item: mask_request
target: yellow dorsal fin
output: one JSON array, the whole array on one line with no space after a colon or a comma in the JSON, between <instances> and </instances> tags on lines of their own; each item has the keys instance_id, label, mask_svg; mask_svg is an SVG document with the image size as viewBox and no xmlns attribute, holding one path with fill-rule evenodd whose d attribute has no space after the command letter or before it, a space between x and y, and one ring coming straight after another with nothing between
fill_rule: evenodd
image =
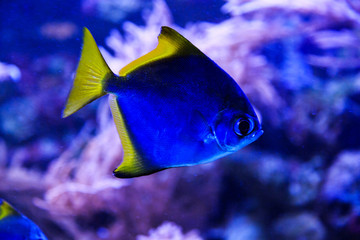
<instances>
[{"instance_id":1,"label":"yellow dorsal fin","mask_svg":"<svg viewBox=\"0 0 360 240\"><path fill-rule=\"evenodd\" d=\"M204 55L202 52L183 36L173 29L169 27L164 26L161 28L161 32L158 38L158 44L156 48L150 52L143 56L135 60L120 70L119 75L121 76L125 76L137 68L146 64L153 62L157 60L175 56L200 55Z\"/></svg>"},{"instance_id":2,"label":"yellow dorsal fin","mask_svg":"<svg viewBox=\"0 0 360 240\"><path fill-rule=\"evenodd\" d=\"M118 134L119 134L124 151L124 155L123 160L121 164L118 168L114 170L114 176L121 178L133 177L138 176L143 174L144 168L141 162L140 156L137 153L131 141L130 137L126 128L125 122L117 102L115 95L111 94L110 93L109 100L112 114L117 128Z\"/></svg>"}]
</instances>

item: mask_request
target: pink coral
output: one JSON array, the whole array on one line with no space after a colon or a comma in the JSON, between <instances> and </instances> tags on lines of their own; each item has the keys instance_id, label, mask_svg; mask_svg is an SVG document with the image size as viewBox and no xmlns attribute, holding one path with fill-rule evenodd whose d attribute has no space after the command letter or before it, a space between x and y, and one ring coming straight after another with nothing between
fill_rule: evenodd
<instances>
[{"instance_id":1,"label":"pink coral","mask_svg":"<svg viewBox=\"0 0 360 240\"><path fill-rule=\"evenodd\" d=\"M21 77L21 73L18 67L12 64L8 64L0 62L0 82L4 80L10 80L10 79L14 81L19 81Z\"/></svg>"},{"instance_id":2,"label":"pink coral","mask_svg":"<svg viewBox=\"0 0 360 240\"><path fill-rule=\"evenodd\" d=\"M285 97L278 87L284 80L279 79L282 74L261 52L265 45L278 41L293 42L293 38L304 37L325 53L320 55L309 54L304 57L308 68L324 67L331 72L350 67L360 67L357 53L359 49L358 28L354 27L349 30L333 31L330 26L341 23L350 23L354 26L359 23L359 17L349 1L327 0L298 2L281 0L273 1L258 0L252 1L228 0L223 9L232 16L219 24L205 23L191 23L182 28L174 24L170 11L164 1L157 0L151 13L144 14L146 23L143 27L127 21L123 26L124 34L116 30L112 30L105 43L112 53L100 48L112 71L117 72L128 63L154 48L158 42L156 38L162 25L172 26L190 40L229 73L241 86L256 108L260 109L268 128L279 127L294 145L301 146L309 137L316 136L326 143L335 144L343 126L338 118L344 109L347 96L360 91L359 77L350 80L327 79L322 82L311 76L311 88L299 91L303 83L289 84L289 94ZM120 164L123 152L106 100L101 100L97 114L96 125L88 120L69 146L64 147L62 154L54 159L44 174L24 168L25 163L30 157L39 156L30 146L9 151L6 143L0 139L0 182L0 193L21 209L28 209L29 216L43 228L52 239L135 239L136 235L148 233L150 229L163 224L155 230L151 230L148 237L139 235L138 239L201 239L198 233L192 231L183 235L181 228L185 231L208 228L209 214L218 206L223 174L221 161L206 165L168 170L153 175L130 180L116 179L111 175L113 169ZM278 191L280 196L286 196L294 204L303 205L314 201L322 175L315 172L317 167L298 163L302 160L295 157L260 154L250 151L250 157L240 157L235 154L233 158L244 160L238 167L234 175L246 184L244 176L255 178L261 192L266 195L269 187ZM358 153L340 155L325 179L322 196L329 199L343 190L344 186L351 183L358 170L351 159L358 157ZM280 218L279 226L284 222L305 222L308 217ZM327 51L334 49L344 50L349 56L331 55ZM48 116L59 116L45 106L37 110ZM277 196L269 196L266 201L278 201L285 199ZM70 65L66 65L65 76L70 79ZM277 134L272 134L270 147L274 145ZM38 95L48 93L46 85ZM250 163L245 160L256 158L260 161ZM41 64L47 63L49 59L42 59ZM175 221L177 225L165 221ZM297 150L303 154L303 148Z\"/></svg>"},{"instance_id":3,"label":"pink coral","mask_svg":"<svg viewBox=\"0 0 360 240\"><path fill-rule=\"evenodd\" d=\"M156 229L151 229L149 232L149 236L145 236L141 235L137 237L137 240L201 240L203 239L199 236L198 232L193 230L185 234L182 233L182 231L181 227L180 227L174 223L170 222L165 222Z\"/></svg>"},{"instance_id":4,"label":"pink coral","mask_svg":"<svg viewBox=\"0 0 360 240\"><path fill-rule=\"evenodd\" d=\"M329 18L333 18L338 21L349 20L360 22L360 16L353 11L349 6L346 1L338 0L317 0L319 1L306 0L299 2L300 1L277 0L270 1L264 0L256 0L252 1L244 0L227 0L228 3L223 6L224 10L236 16L243 15L248 13L252 13L261 11L262 14L271 14L271 10L278 10L290 13L314 14L325 17Z\"/></svg>"}]
</instances>

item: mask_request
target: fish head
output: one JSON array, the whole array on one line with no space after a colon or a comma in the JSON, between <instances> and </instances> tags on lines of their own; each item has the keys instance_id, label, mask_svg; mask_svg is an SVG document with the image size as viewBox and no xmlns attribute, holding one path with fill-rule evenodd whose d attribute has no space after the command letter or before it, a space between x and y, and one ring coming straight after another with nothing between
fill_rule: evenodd
<instances>
[{"instance_id":1,"label":"fish head","mask_svg":"<svg viewBox=\"0 0 360 240\"><path fill-rule=\"evenodd\" d=\"M263 130L261 129L261 125L256 115L253 111L251 113L247 113L242 111L230 109L226 109L219 112L216 117L212 127L214 135L218 145L223 151L228 152L235 152L258 139L263 133Z\"/></svg>"}]
</instances>

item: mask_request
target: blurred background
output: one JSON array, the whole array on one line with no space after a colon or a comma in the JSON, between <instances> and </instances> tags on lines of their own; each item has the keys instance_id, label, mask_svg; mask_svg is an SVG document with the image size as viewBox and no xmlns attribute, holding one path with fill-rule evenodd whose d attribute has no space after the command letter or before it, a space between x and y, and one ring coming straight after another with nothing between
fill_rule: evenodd
<instances>
[{"instance_id":1,"label":"blurred background","mask_svg":"<svg viewBox=\"0 0 360 240\"><path fill-rule=\"evenodd\" d=\"M31 1L14 0L0 2L0 197L6 200L39 225L49 239L122 239L153 240L157 239L256 240L315 240L360 239L360 2L356 0L306 0L300 1L274 0L113 0ZM191 167L171 169L148 176L132 179L117 179L112 176L112 170L121 163L122 148L105 98L95 102L67 119L61 119L61 115L81 51L82 29L85 25L91 31L111 69L116 73L128 63L155 48L161 25L172 26L197 46L233 77L247 95L261 118L264 132L260 139L236 153L212 163Z\"/></svg>"}]
</instances>

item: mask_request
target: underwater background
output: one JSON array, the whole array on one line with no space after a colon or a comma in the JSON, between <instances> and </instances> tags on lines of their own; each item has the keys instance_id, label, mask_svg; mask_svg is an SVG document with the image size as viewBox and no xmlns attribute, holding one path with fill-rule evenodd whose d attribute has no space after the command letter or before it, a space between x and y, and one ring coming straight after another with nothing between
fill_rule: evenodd
<instances>
[{"instance_id":1,"label":"underwater background","mask_svg":"<svg viewBox=\"0 0 360 240\"><path fill-rule=\"evenodd\" d=\"M0 197L10 203L39 226L49 239L122 239L153 240L158 239L185 240L315 240L360 239L360 2L356 0L308 0L298 1L276 0L153 0L75 0L71 1L13 0L0 3ZM62 119L61 115L75 72L81 49L83 26L89 28L101 49L102 54L112 70L117 72L128 63L155 48L162 25L173 27L198 47L234 78L249 98L261 120L264 134L255 142L236 153L212 163L190 167L171 169L147 176L131 179L116 179L111 173L122 160L122 149L106 99L102 99L81 110L70 118Z\"/></svg>"}]
</instances>

